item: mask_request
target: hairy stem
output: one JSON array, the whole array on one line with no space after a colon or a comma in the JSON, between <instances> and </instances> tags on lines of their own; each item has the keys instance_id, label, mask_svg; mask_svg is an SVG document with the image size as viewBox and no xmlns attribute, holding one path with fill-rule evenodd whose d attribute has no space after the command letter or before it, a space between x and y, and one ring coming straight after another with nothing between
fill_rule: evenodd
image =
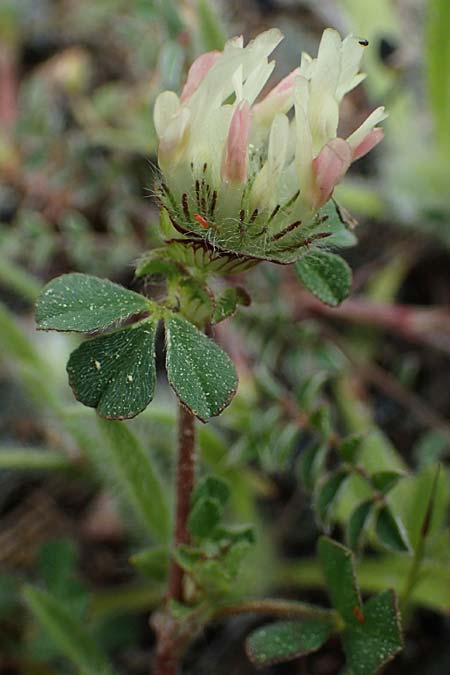
<instances>
[{"instance_id":1,"label":"hairy stem","mask_svg":"<svg viewBox=\"0 0 450 675\"><path fill-rule=\"evenodd\" d=\"M176 483L176 513L173 545L175 549L182 544L189 543L190 539L187 523L189 514L191 497L195 481L195 418L181 403L179 407L178 448ZM175 675L178 671L179 656L182 644L186 641L187 636L179 634L179 627L173 617L160 613L153 621L157 636L157 644L153 675ZM183 570L173 559L170 571L167 599L183 602Z\"/></svg>"},{"instance_id":2,"label":"hairy stem","mask_svg":"<svg viewBox=\"0 0 450 675\"><path fill-rule=\"evenodd\" d=\"M187 523L190 507L190 502L195 480L195 417L180 404L179 411L178 450L178 457L176 483L176 514L174 540L174 548L190 542L190 537L187 527ZM179 601L183 601L183 591L182 587L183 571L174 560L171 568L169 586L169 596Z\"/></svg>"},{"instance_id":3,"label":"hairy stem","mask_svg":"<svg viewBox=\"0 0 450 675\"><path fill-rule=\"evenodd\" d=\"M250 613L271 615L271 616L296 618L321 619L329 622L339 630L342 629L342 621L336 611L322 608L302 602L280 599L263 599L238 602L234 604L226 605L217 608L213 618L216 619L231 616Z\"/></svg>"}]
</instances>

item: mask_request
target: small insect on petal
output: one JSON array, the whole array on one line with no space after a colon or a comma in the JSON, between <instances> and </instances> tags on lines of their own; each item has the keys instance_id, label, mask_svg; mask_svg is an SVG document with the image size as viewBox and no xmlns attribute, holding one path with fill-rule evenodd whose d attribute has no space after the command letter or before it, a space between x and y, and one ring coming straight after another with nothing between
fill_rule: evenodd
<instances>
[{"instance_id":1,"label":"small insect on petal","mask_svg":"<svg viewBox=\"0 0 450 675\"><path fill-rule=\"evenodd\" d=\"M205 229L208 229L210 225L204 217L197 213L193 215L194 219L199 225Z\"/></svg>"}]
</instances>

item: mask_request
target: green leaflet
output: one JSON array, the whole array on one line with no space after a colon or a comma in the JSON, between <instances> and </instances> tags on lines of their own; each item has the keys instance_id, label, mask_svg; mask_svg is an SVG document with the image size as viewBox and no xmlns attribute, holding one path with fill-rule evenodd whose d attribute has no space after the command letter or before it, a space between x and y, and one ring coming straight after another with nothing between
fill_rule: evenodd
<instances>
[{"instance_id":1,"label":"green leaflet","mask_svg":"<svg viewBox=\"0 0 450 675\"><path fill-rule=\"evenodd\" d=\"M365 529L368 523L373 510L374 504L373 499L368 500L363 502L356 507L351 514L346 525L346 542L349 547L350 548L355 551L359 548Z\"/></svg>"},{"instance_id":2,"label":"green leaflet","mask_svg":"<svg viewBox=\"0 0 450 675\"><path fill-rule=\"evenodd\" d=\"M392 511L390 507L386 505L379 510L376 521L376 533L380 541L385 547L398 552L409 552L411 549L405 529L401 521Z\"/></svg>"},{"instance_id":3,"label":"green leaflet","mask_svg":"<svg viewBox=\"0 0 450 675\"><path fill-rule=\"evenodd\" d=\"M211 417L219 414L230 402L236 390L237 384L237 376L233 365L227 354L211 339L206 336L188 321L177 315L173 315L165 321L167 346L166 359L166 366L169 382L179 398L200 420L205 421Z\"/></svg>"},{"instance_id":4,"label":"green leaflet","mask_svg":"<svg viewBox=\"0 0 450 675\"><path fill-rule=\"evenodd\" d=\"M71 354L67 366L70 384L77 399L86 406L96 408L99 415L108 419L127 419L135 416L149 404L153 398L156 378L155 365L155 346L156 322L147 321L138 325L92 339L83 343Z\"/></svg>"},{"instance_id":5,"label":"green leaflet","mask_svg":"<svg viewBox=\"0 0 450 675\"><path fill-rule=\"evenodd\" d=\"M256 630L246 640L246 650L249 658L257 667L261 667L290 660L317 650L326 642L332 631L332 627L329 623L317 619L301 620L280 621L270 624Z\"/></svg>"},{"instance_id":6,"label":"green leaflet","mask_svg":"<svg viewBox=\"0 0 450 675\"><path fill-rule=\"evenodd\" d=\"M322 523L326 523L329 518L330 513L339 495L339 493L348 477L348 473L344 470L336 470L327 475L323 481L317 487L314 500L316 513Z\"/></svg>"},{"instance_id":7,"label":"green leaflet","mask_svg":"<svg viewBox=\"0 0 450 675\"><path fill-rule=\"evenodd\" d=\"M38 299L36 306L36 321L40 329L47 330L90 332L104 329L133 315L149 311L149 301L143 296L127 289L106 279L101 279L93 276L77 273L72 273L58 277L46 285Z\"/></svg>"},{"instance_id":8,"label":"green leaflet","mask_svg":"<svg viewBox=\"0 0 450 675\"><path fill-rule=\"evenodd\" d=\"M347 659L354 675L371 675L376 672L402 649L403 645L400 623L400 619L394 593L390 591L385 591L369 599L363 606L360 622L356 622L342 634L343 644Z\"/></svg>"},{"instance_id":9,"label":"green leaflet","mask_svg":"<svg viewBox=\"0 0 450 675\"><path fill-rule=\"evenodd\" d=\"M339 611L345 621L351 623L355 623L355 611L361 610L361 600L355 574L352 553L342 545L326 537L320 537L318 547L318 552L321 565L330 597L334 608Z\"/></svg>"},{"instance_id":10,"label":"green leaflet","mask_svg":"<svg viewBox=\"0 0 450 675\"><path fill-rule=\"evenodd\" d=\"M220 522L222 513L222 509L220 504L217 499L207 497L197 499L190 513L188 521L188 527L193 537L200 539L204 539L208 538L212 535L213 531Z\"/></svg>"},{"instance_id":11,"label":"green leaflet","mask_svg":"<svg viewBox=\"0 0 450 675\"><path fill-rule=\"evenodd\" d=\"M337 306L347 297L350 291L352 275L351 270L347 263L339 256L335 254L323 251L314 251L303 256L296 262L295 267L298 276L307 289L323 302L331 306Z\"/></svg>"}]
</instances>

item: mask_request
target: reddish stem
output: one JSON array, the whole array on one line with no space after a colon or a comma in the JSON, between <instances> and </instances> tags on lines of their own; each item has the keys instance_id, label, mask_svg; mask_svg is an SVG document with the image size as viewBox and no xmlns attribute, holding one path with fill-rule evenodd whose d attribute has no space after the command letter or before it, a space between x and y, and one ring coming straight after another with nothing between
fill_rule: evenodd
<instances>
[{"instance_id":1,"label":"reddish stem","mask_svg":"<svg viewBox=\"0 0 450 675\"><path fill-rule=\"evenodd\" d=\"M195 417L180 403L179 411L177 473L176 478L176 512L174 538L174 549L181 545L191 542L187 524L190 508L191 497L195 481ZM157 634L157 646L153 671L155 675L177 675L180 649L185 637L178 632L180 628L174 619L168 615L162 613L152 621ZM173 559L169 576L168 599L174 599L183 602L183 570Z\"/></svg>"},{"instance_id":2,"label":"reddish stem","mask_svg":"<svg viewBox=\"0 0 450 675\"><path fill-rule=\"evenodd\" d=\"M189 543L190 537L187 527L187 522L189 514L191 497L195 480L195 417L180 403L179 410L178 447L178 458L176 482L176 514L174 540L174 549L180 545ZM174 560L171 568L169 584L169 596L179 601L183 601L183 591L182 587L183 571Z\"/></svg>"},{"instance_id":3,"label":"reddish stem","mask_svg":"<svg viewBox=\"0 0 450 675\"><path fill-rule=\"evenodd\" d=\"M17 82L16 61L14 51L6 45L0 45L0 126L8 137L12 134L12 130L16 121L18 112L17 107Z\"/></svg>"}]
</instances>

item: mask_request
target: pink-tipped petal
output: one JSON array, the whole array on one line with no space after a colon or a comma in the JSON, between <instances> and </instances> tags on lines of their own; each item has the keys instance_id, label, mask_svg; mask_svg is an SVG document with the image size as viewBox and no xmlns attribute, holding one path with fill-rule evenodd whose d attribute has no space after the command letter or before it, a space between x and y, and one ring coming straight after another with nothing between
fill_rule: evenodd
<instances>
[{"instance_id":1,"label":"pink-tipped petal","mask_svg":"<svg viewBox=\"0 0 450 675\"><path fill-rule=\"evenodd\" d=\"M251 120L251 107L247 101L242 101L237 107L234 112L231 121L222 164L221 171L221 176L224 181L238 183L243 183L247 180L248 166L248 149L250 136Z\"/></svg>"},{"instance_id":2,"label":"pink-tipped petal","mask_svg":"<svg viewBox=\"0 0 450 675\"><path fill-rule=\"evenodd\" d=\"M286 113L293 104L293 95L296 79L300 74L300 68L296 68L284 78L274 87L270 91L262 100L253 106L253 112L257 120L261 122L266 122L269 126L277 112Z\"/></svg>"},{"instance_id":3,"label":"pink-tipped petal","mask_svg":"<svg viewBox=\"0 0 450 675\"><path fill-rule=\"evenodd\" d=\"M187 79L180 98L182 103L188 100L197 89L209 71L214 65L221 54L218 50L207 52L199 56L192 64L189 70Z\"/></svg>"},{"instance_id":4,"label":"pink-tipped petal","mask_svg":"<svg viewBox=\"0 0 450 675\"><path fill-rule=\"evenodd\" d=\"M376 145L382 141L384 137L384 132L382 128L376 127L366 135L356 148L353 149L352 156L352 161L355 161L362 157L372 150Z\"/></svg>"},{"instance_id":5,"label":"pink-tipped petal","mask_svg":"<svg viewBox=\"0 0 450 675\"><path fill-rule=\"evenodd\" d=\"M314 159L312 164L315 181L315 199L314 208L318 208L327 202L330 198L335 187L346 173L352 161L352 152L348 143L344 139L336 138L324 145L319 154Z\"/></svg>"}]
</instances>

